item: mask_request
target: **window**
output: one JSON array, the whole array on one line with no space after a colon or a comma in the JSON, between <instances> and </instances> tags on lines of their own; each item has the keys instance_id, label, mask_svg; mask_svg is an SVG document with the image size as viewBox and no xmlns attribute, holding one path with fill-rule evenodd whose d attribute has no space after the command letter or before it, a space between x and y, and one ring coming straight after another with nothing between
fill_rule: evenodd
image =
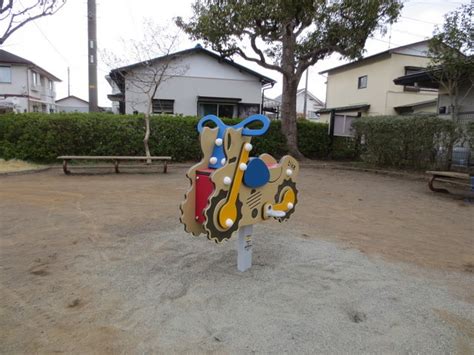
<instances>
[{"instance_id":1,"label":"window","mask_svg":"<svg viewBox=\"0 0 474 355\"><path fill-rule=\"evenodd\" d=\"M9 66L0 66L0 83L11 83L11 67Z\"/></svg>"},{"instance_id":2,"label":"window","mask_svg":"<svg viewBox=\"0 0 474 355\"><path fill-rule=\"evenodd\" d=\"M199 116L205 116L211 114L216 115L220 117L234 118L237 106L233 104L221 103L199 103Z\"/></svg>"},{"instance_id":3,"label":"window","mask_svg":"<svg viewBox=\"0 0 474 355\"><path fill-rule=\"evenodd\" d=\"M50 80L48 82L50 92L53 92L54 88L53 82L54 81Z\"/></svg>"},{"instance_id":4,"label":"window","mask_svg":"<svg viewBox=\"0 0 474 355\"><path fill-rule=\"evenodd\" d=\"M360 89L367 88L367 84L368 78L367 80L367 75L363 76L362 76L358 78L358 89Z\"/></svg>"},{"instance_id":5,"label":"window","mask_svg":"<svg viewBox=\"0 0 474 355\"><path fill-rule=\"evenodd\" d=\"M153 100L153 108L152 112L156 114L173 114L174 112L174 100L154 99Z\"/></svg>"},{"instance_id":6,"label":"window","mask_svg":"<svg viewBox=\"0 0 474 355\"><path fill-rule=\"evenodd\" d=\"M33 71L32 74L32 83L33 87L35 87L39 85L39 74Z\"/></svg>"}]
</instances>

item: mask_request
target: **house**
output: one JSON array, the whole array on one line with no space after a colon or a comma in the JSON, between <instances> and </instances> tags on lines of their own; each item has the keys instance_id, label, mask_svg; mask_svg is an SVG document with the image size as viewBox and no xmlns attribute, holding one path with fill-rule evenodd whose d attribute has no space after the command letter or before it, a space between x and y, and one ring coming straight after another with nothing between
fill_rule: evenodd
<instances>
[{"instance_id":1,"label":"house","mask_svg":"<svg viewBox=\"0 0 474 355\"><path fill-rule=\"evenodd\" d=\"M440 76L438 72L443 69L433 69L431 70L424 70L414 73L402 76L394 79L394 83L397 85L412 87L424 87L438 90L437 107L437 112L440 117L450 119L453 111L451 96L443 85L440 85L439 81L435 79ZM459 120L464 121L474 121L474 73L465 73L465 74L457 85L457 93L458 115Z\"/></svg>"},{"instance_id":2,"label":"house","mask_svg":"<svg viewBox=\"0 0 474 355\"><path fill-rule=\"evenodd\" d=\"M0 113L11 112L44 112L48 113L56 111L55 96L56 98L55 83L62 81L55 76L32 62L4 50L0 50Z\"/></svg>"},{"instance_id":3,"label":"house","mask_svg":"<svg viewBox=\"0 0 474 355\"><path fill-rule=\"evenodd\" d=\"M174 67L173 71L166 72L153 98L153 104L152 113L157 114L161 113L200 116L214 114L223 117L245 117L261 111L262 99L262 88L266 86L274 86L274 80L216 54L197 45L196 47L153 59L112 70L106 78L112 86L112 94L107 97L114 102L113 106L120 113L128 113L145 112L147 108L146 93L137 86L146 79L146 75L139 76L150 66L157 68L165 64Z\"/></svg>"},{"instance_id":4,"label":"house","mask_svg":"<svg viewBox=\"0 0 474 355\"><path fill-rule=\"evenodd\" d=\"M396 115L410 113L432 113L436 112L438 94L436 88L417 86L399 86L394 84L393 79L422 70L427 66L430 60L428 56L428 40L418 42L387 50L371 56L321 72L320 74L327 74L326 108L318 111L321 115L321 121L329 122L331 111L339 118L343 127L350 128L350 124L342 124L342 121L360 116L372 115Z\"/></svg>"},{"instance_id":5,"label":"house","mask_svg":"<svg viewBox=\"0 0 474 355\"><path fill-rule=\"evenodd\" d=\"M73 95L69 95L69 96L63 98L56 101L57 112L89 112L89 102L79 98Z\"/></svg>"},{"instance_id":6,"label":"house","mask_svg":"<svg viewBox=\"0 0 474 355\"><path fill-rule=\"evenodd\" d=\"M320 116L321 115L317 112L321 109L325 107L324 103L309 91L308 91L303 88L297 91L296 98L296 106L297 116L304 117L311 120L319 120ZM275 98L275 100L281 103L282 95L280 95ZM305 96L306 98L306 115L305 112Z\"/></svg>"},{"instance_id":7,"label":"house","mask_svg":"<svg viewBox=\"0 0 474 355\"><path fill-rule=\"evenodd\" d=\"M281 106L281 102L275 99L272 99L266 96L264 96L262 113L271 119L279 119Z\"/></svg>"}]
</instances>

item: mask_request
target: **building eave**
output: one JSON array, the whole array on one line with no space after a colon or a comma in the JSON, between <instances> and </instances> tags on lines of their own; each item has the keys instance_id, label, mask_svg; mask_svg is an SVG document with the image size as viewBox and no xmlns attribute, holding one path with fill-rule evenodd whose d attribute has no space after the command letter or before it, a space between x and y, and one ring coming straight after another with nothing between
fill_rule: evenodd
<instances>
[{"instance_id":1,"label":"building eave","mask_svg":"<svg viewBox=\"0 0 474 355\"><path fill-rule=\"evenodd\" d=\"M389 57L391 54L396 53L402 49L408 48L412 46L418 45L429 41L428 39L420 41L401 46L389 49L385 51L381 52L362 58L358 60L354 61L338 66L319 72L319 74L331 73L337 71L349 69L351 67L362 64L367 61L372 60L376 60L381 59L384 57Z\"/></svg>"},{"instance_id":2,"label":"building eave","mask_svg":"<svg viewBox=\"0 0 474 355\"><path fill-rule=\"evenodd\" d=\"M369 110L370 106L370 104L361 104L357 105L353 105L336 107L326 108L321 109L316 111L316 113L329 113L333 111L337 113L349 112L358 111L365 111Z\"/></svg>"},{"instance_id":3,"label":"building eave","mask_svg":"<svg viewBox=\"0 0 474 355\"><path fill-rule=\"evenodd\" d=\"M109 75L117 84L119 84L115 79L117 73L125 73L130 70L144 65L148 65L151 63L156 63L165 59L188 55L196 53L200 53L205 54L221 62L223 62L241 71L257 77L260 81L262 85L271 84L275 84L277 80L270 78L248 68L220 55L206 49L198 45L198 46L188 49L152 59L148 61L144 61L121 67L112 70Z\"/></svg>"}]
</instances>

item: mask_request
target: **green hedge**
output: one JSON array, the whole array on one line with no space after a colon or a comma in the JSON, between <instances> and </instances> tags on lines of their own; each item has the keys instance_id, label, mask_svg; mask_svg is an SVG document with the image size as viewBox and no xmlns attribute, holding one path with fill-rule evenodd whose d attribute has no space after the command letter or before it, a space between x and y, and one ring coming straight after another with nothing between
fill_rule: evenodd
<instances>
[{"instance_id":1,"label":"green hedge","mask_svg":"<svg viewBox=\"0 0 474 355\"><path fill-rule=\"evenodd\" d=\"M121 115L72 113L50 114L29 113L0 115L0 157L7 159L14 158L38 162L55 162L58 155L144 155L143 141L144 131L144 121L142 115ZM199 120L195 117L153 116L151 120L151 132L149 147L153 155L169 155L178 161L199 160L201 153L196 125ZM299 147L303 154L310 158L327 158L329 151L328 125L309 122L298 122ZM273 121L266 135L259 137L255 137L252 141L255 147L254 155L266 152L280 158L287 151L285 139L280 130L280 121ZM228 124L235 124L239 120L224 120Z\"/></svg>"},{"instance_id":2,"label":"green hedge","mask_svg":"<svg viewBox=\"0 0 474 355\"><path fill-rule=\"evenodd\" d=\"M449 149L460 136L459 128L451 121L432 116L382 116L378 117L365 117L354 120L353 126L362 143L360 147L362 160L375 165L418 169L431 167L437 164L437 153L441 148Z\"/></svg>"}]
</instances>

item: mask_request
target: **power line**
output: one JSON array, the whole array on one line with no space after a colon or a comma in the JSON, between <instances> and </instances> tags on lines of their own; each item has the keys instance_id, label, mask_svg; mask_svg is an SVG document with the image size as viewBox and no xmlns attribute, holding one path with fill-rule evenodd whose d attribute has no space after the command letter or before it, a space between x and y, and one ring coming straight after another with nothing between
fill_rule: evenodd
<instances>
[{"instance_id":1,"label":"power line","mask_svg":"<svg viewBox=\"0 0 474 355\"><path fill-rule=\"evenodd\" d=\"M404 16L400 16L401 18L410 20L423 23L435 25L441 25L441 23L430 22L430 21L421 20L409 17Z\"/></svg>"},{"instance_id":2,"label":"power line","mask_svg":"<svg viewBox=\"0 0 474 355\"><path fill-rule=\"evenodd\" d=\"M431 36L426 36L422 35L407 31L400 30L396 29L391 29L394 31L401 33L403 33L415 36L422 38L426 38Z\"/></svg>"},{"instance_id":3,"label":"power line","mask_svg":"<svg viewBox=\"0 0 474 355\"><path fill-rule=\"evenodd\" d=\"M69 62L67 58L59 51L49 39L36 22L37 21L32 21L33 23L41 34L46 40L50 45L62 59L66 64L69 64ZM25 7L20 0L19 2L21 6L25 9L26 9Z\"/></svg>"}]
</instances>

